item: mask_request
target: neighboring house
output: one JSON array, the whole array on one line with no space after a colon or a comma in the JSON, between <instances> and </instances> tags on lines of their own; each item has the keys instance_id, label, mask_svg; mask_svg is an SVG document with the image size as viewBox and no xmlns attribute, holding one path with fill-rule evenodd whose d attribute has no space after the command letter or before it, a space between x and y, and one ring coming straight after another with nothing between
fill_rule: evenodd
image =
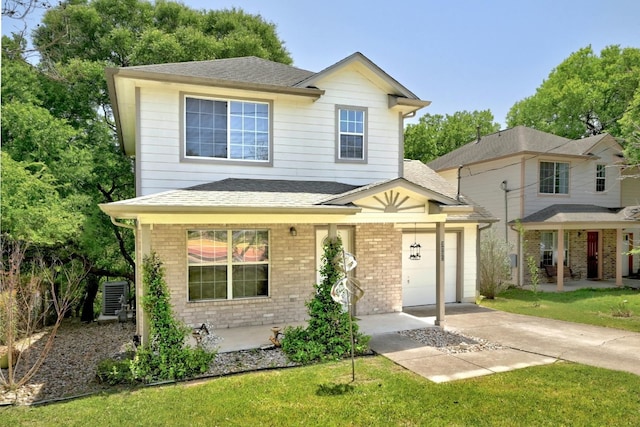
<instances>
[{"instance_id":1,"label":"neighboring house","mask_svg":"<svg viewBox=\"0 0 640 427\"><path fill-rule=\"evenodd\" d=\"M456 189L419 161L403 161L403 120L428 105L361 54L356 53L317 73L252 57L107 69L106 74L119 137L127 154L135 157L137 198L100 205L116 224L134 228L136 236L136 295L141 301L141 259L154 250L163 262L175 312L189 325L207 321L220 328L304 321L308 315L304 303L312 297L327 235L341 235L345 248L354 254L359 264L354 273L365 293L355 308L357 314L400 312L403 306L438 303L438 322L443 322L444 302L475 301L478 229L495 220L487 212L457 196ZM146 336L145 316L138 303L138 334ZM410 245L420 243L421 259L410 260Z\"/></svg>"},{"instance_id":2,"label":"neighboring house","mask_svg":"<svg viewBox=\"0 0 640 427\"><path fill-rule=\"evenodd\" d=\"M451 183L459 183L461 191L478 201L501 221L494 226L499 237L506 239L513 253L512 260L514 282L521 284L529 283L528 258L532 257L540 268L543 280L548 271L552 275L558 265L568 266L568 270L554 278L560 290L567 276L591 279L615 279L617 284L622 284L622 277L639 272L638 255L627 254L640 239L640 178L633 179L623 160L621 147L612 136L606 134L575 140L568 139L521 126L517 127L481 137L427 164Z\"/></svg>"}]
</instances>

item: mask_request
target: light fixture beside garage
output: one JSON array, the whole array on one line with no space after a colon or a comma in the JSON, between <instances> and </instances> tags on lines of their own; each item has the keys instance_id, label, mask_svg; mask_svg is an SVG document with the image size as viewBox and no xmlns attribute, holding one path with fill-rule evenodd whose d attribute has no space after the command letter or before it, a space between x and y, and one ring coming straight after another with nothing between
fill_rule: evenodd
<instances>
[{"instance_id":1,"label":"light fixture beside garage","mask_svg":"<svg viewBox=\"0 0 640 427\"><path fill-rule=\"evenodd\" d=\"M420 249L421 251L421 246L417 241L417 234L416 225L414 222L414 243L410 245L410 254L409 259L412 260L420 260L421 258Z\"/></svg>"}]
</instances>

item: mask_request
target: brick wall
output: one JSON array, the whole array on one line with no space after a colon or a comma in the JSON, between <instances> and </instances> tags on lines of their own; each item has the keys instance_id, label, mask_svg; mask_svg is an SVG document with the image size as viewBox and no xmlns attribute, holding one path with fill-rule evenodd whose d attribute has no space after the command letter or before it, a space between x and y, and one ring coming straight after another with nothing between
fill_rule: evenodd
<instances>
[{"instance_id":1,"label":"brick wall","mask_svg":"<svg viewBox=\"0 0 640 427\"><path fill-rule=\"evenodd\" d=\"M355 238L356 257L358 262L356 275L365 293L362 299L357 304L355 313L361 315L402 311L402 231L394 228L392 224L369 224L356 227Z\"/></svg>"},{"instance_id":2,"label":"brick wall","mask_svg":"<svg viewBox=\"0 0 640 427\"><path fill-rule=\"evenodd\" d=\"M305 302L312 297L316 278L316 254L315 225L295 225L298 234L292 237L289 232L290 225L234 225L232 229L257 228L270 229L270 276L269 297L232 300L204 301L188 302L187 269L187 230L230 228L225 225L154 225L151 235L151 245L164 263L166 280L171 293L173 306L178 317L186 323L193 326L207 321L217 328L266 325L284 325L305 320L308 316ZM357 226L355 234L355 253L358 263L355 273L365 291L364 297L357 305L357 314L368 314L401 311L402 303L401 274L401 250L402 236L400 230L394 229L393 225L375 224Z\"/></svg>"}]
</instances>

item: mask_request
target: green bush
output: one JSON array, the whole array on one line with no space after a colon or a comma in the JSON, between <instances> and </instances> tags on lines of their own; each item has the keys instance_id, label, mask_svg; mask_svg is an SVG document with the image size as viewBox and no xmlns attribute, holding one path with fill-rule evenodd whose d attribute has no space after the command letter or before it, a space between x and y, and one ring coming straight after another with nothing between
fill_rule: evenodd
<instances>
[{"instance_id":1,"label":"green bush","mask_svg":"<svg viewBox=\"0 0 640 427\"><path fill-rule=\"evenodd\" d=\"M509 284L507 280L510 274L510 262L507 245L504 241L497 238L494 232L490 230L486 234L481 237L480 252L480 272L478 292L484 297L490 299L494 299L496 295L508 288Z\"/></svg>"},{"instance_id":2,"label":"green bush","mask_svg":"<svg viewBox=\"0 0 640 427\"><path fill-rule=\"evenodd\" d=\"M291 327L285 328L282 343L282 349L292 361L300 363L343 358L351 353L350 314L344 311L341 305L333 300L330 294L332 286L341 278L340 274L333 261L335 257L342 249L342 244L339 238L333 241L329 240L324 246L323 265L320 271L323 278L322 282L316 285L314 297L306 303L309 315L308 327ZM354 340L354 354L359 355L366 353L368 349L369 337L358 332L358 325L354 320L352 324Z\"/></svg>"},{"instance_id":3,"label":"green bush","mask_svg":"<svg viewBox=\"0 0 640 427\"><path fill-rule=\"evenodd\" d=\"M201 347L191 348L185 346L186 339L190 331L188 327L174 317L171 305L169 292L164 277L164 270L157 254L153 253L143 260L143 281L145 288L145 294L142 302L143 307L149 318L150 335L148 342L143 347L139 348L132 363L131 368L134 378L147 382L162 380L170 380L187 378L207 372L211 363L216 356L216 351L208 351Z\"/></svg>"},{"instance_id":4,"label":"green bush","mask_svg":"<svg viewBox=\"0 0 640 427\"><path fill-rule=\"evenodd\" d=\"M124 384L130 384L136 382L131 368L131 359L118 360L112 359L104 359L98 363L96 376L99 382L111 385Z\"/></svg>"}]
</instances>

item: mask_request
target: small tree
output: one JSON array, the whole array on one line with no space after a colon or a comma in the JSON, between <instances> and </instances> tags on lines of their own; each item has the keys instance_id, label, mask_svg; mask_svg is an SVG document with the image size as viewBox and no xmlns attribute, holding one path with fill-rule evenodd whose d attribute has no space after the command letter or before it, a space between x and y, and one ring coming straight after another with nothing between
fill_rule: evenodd
<instances>
[{"instance_id":1,"label":"small tree","mask_svg":"<svg viewBox=\"0 0 640 427\"><path fill-rule=\"evenodd\" d=\"M37 373L54 345L54 339L63 319L79 296L80 283L86 275L86 270L82 264L77 261L65 264L55 260L47 266L41 257L34 257L31 265L24 265L27 244L8 240L5 236L2 241L0 288L0 343L5 346L8 366L6 374L0 370L0 386L5 390L14 390L26 384ZM50 328L44 345L35 350L32 346L35 333L42 329L46 319L53 318L53 324Z\"/></svg>"},{"instance_id":2,"label":"small tree","mask_svg":"<svg viewBox=\"0 0 640 427\"><path fill-rule=\"evenodd\" d=\"M350 314L344 311L342 305L333 300L331 296L331 288L341 277L341 273L336 267L333 260L342 249L341 239L337 238L335 240L329 239L324 246L323 263L320 272L323 279L321 283L315 285L315 293L312 299L306 303L309 315L308 327L289 327L285 329L282 344L282 348L291 360L302 363L307 363L320 360L338 359L351 354ZM357 323L353 322L354 354L362 354L367 350L369 337L359 333Z\"/></svg>"},{"instance_id":3,"label":"small tree","mask_svg":"<svg viewBox=\"0 0 640 427\"><path fill-rule=\"evenodd\" d=\"M145 294L142 302L144 310L149 315L150 336L149 342L139 349L131 365L131 369L135 378L145 381L182 379L205 373L208 369L216 354L201 347L191 348L184 345L189 332L188 327L174 317L170 301L170 295L164 277L164 271L162 263L155 252L149 256L145 257L143 263Z\"/></svg>"},{"instance_id":4,"label":"small tree","mask_svg":"<svg viewBox=\"0 0 640 427\"><path fill-rule=\"evenodd\" d=\"M510 268L510 261L508 255L508 249L506 243L498 238L492 230L481 237L480 262L480 270L479 291L482 296L489 299L494 299L496 295L507 288L508 284L507 280L509 276Z\"/></svg>"}]
</instances>

